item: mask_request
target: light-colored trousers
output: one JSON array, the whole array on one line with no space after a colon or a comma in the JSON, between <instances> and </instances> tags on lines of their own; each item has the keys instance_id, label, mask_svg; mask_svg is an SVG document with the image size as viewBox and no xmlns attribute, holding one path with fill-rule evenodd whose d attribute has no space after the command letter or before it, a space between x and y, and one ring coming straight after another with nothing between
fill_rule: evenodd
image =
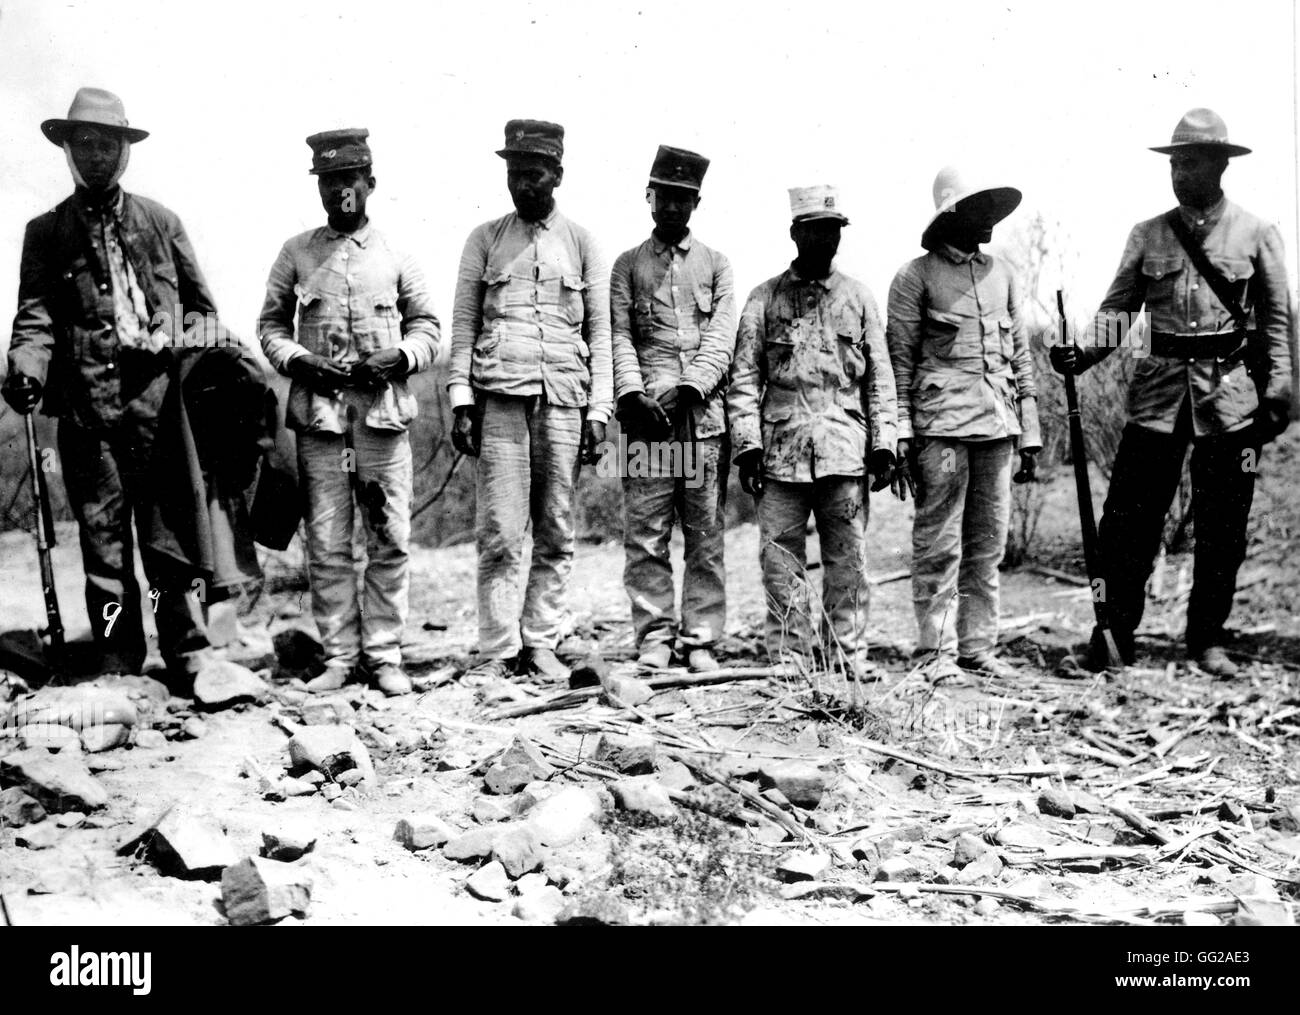
<instances>
[{"instance_id":1,"label":"light-colored trousers","mask_svg":"<svg viewBox=\"0 0 1300 1015\"><path fill-rule=\"evenodd\" d=\"M325 652L326 663L349 668L364 660L370 666L401 663L401 641L408 613L410 512L412 492L412 460L408 433L372 429L358 419L350 424L355 453L346 446L344 436L330 433L299 433L298 438L299 469L307 501L306 531L313 614ZM366 554L362 591L359 596L353 549L354 520L359 514L364 533Z\"/></svg>"},{"instance_id":2,"label":"light-colored trousers","mask_svg":"<svg viewBox=\"0 0 1300 1015\"><path fill-rule=\"evenodd\" d=\"M920 489L914 518L912 567L914 607L918 624L918 649L973 656L992 651L997 645L999 606L999 568L1005 549L1011 511L1011 477L1014 439L974 441L924 437L919 452Z\"/></svg>"},{"instance_id":3,"label":"light-colored trousers","mask_svg":"<svg viewBox=\"0 0 1300 1015\"><path fill-rule=\"evenodd\" d=\"M476 494L478 581L479 650L483 659L506 659L517 655L522 647L554 649L558 642L575 545L574 498L582 424L582 409L548 404L542 396L506 397L480 392L482 416L480 452L477 465ZM519 580L525 534L531 519L533 540L532 555L521 611Z\"/></svg>"},{"instance_id":4,"label":"light-colored trousers","mask_svg":"<svg viewBox=\"0 0 1300 1015\"><path fill-rule=\"evenodd\" d=\"M673 578L669 546L675 516L681 525L685 544L680 639L686 648L710 646L724 633L726 617L724 525L719 503L719 459L722 438L714 437L676 444L688 458L690 475L672 476L670 468L661 475L623 478L624 509L625 587L629 596L637 646L662 642L670 644L678 637ZM634 453L636 443L628 444Z\"/></svg>"},{"instance_id":5,"label":"light-colored trousers","mask_svg":"<svg viewBox=\"0 0 1300 1015\"><path fill-rule=\"evenodd\" d=\"M761 559L767 604L765 639L769 654L775 661L790 653L808 654L813 645L812 609L806 561L806 525L810 512L814 515L821 549L823 578L822 602L817 630L833 663L837 646L850 660L867 648L866 627L870 595L865 568L865 534L868 506L862 477L830 476L807 484L768 480L757 504L761 543Z\"/></svg>"}]
</instances>

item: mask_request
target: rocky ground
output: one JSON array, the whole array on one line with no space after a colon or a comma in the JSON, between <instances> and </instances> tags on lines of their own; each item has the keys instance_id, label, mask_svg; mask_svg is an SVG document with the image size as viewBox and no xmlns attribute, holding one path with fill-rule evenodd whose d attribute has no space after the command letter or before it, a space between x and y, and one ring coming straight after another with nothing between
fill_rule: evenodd
<instances>
[{"instance_id":1,"label":"rocky ground","mask_svg":"<svg viewBox=\"0 0 1300 1015\"><path fill-rule=\"evenodd\" d=\"M913 628L907 570L910 509L876 496L870 528L878 682L853 689L833 674L770 675L758 650L762 602L755 529L741 525L727 534L732 633L722 647L727 681L695 684L684 671L635 672L617 544L580 546L572 595L573 633L564 646L580 688L462 679L474 638L472 546L416 551L407 660L420 692L394 700L360 687L321 697L302 688L318 661L299 561L292 552L267 559L268 585L257 599L213 613L226 661L200 679L194 700L173 698L149 675L29 689L11 677L0 691L0 917L13 924L428 923L596 922L1293 923L1300 872L1300 689L1300 632L1293 559L1300 517L1287 486L1297 450L1289 442L1267 457L1237 615L1239 680L1217 682L1187 663L1176 643L1188 589L1186 560L1170 556L1157 578L1136 666L1114 676L1081 675L1065 658L1089 626L1067 476L1053 480L1043 528L1051 566L1004 574L1004 651L1021 666L1019 677L930 684L908 664ZM35 629L43 620L30 536L0 535L0 601L8 629ZM55 562L71 635L84 634L75 533L65 529Z\"/></svg>"}]
</instances>

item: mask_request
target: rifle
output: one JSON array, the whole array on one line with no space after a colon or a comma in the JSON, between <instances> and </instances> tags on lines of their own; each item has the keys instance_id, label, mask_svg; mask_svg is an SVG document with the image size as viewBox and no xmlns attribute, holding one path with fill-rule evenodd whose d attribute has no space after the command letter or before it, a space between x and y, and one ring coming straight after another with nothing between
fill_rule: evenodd
<instances>
[{"instance_id":1,"label":"rifle","mask_svg":"<svg viewBox=\"0 0 1300 1015\"><path fill-rule=\"evenodd\" d=\"M1066 396L1071 452L1075 475L1078 506L1084 547L1085 563L1092 600L1097 631L1101 634L1107 657L1106 667L1122 665L1122 659L1110 627L1107 607L1104 599L1097 599L1095 582L1099 580L1101 570L1087 459L1078 393L1074 374L1066 372L1063 376ZM1063 291L1058 289L1056 294L1062 345L1072 345L1065 314Z\"/></svg>"},{"instance_id":2,"label":"rifle","mask_svg":"<svg viewBox=\"0 0 1300 1015\"><path fill-rule=\"evenodd\" d=\"M39 460L33 416L29 411L25 416L33 499L36 506L36 534L47 623L45 630L41 633L48 636L52 661L60 662L65 646L65 638L55 585L51 549L56 543L51 506L43 469Z\"/></svg>"}]
</instances>

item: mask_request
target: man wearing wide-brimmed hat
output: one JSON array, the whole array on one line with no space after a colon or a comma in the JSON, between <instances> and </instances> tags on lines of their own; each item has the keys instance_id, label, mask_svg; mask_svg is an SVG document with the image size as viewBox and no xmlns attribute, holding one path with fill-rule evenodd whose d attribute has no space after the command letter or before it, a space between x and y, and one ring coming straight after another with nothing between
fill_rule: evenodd
<instances>
[{"instance_id":1,"label":"man wearing wide-brimmed hat","mask_svg":"<svg viewBox=\"0 0 1300 1015\"><path fill-rule=\"evenodd\" d=\"M30 413L42 400L46 414L59 417L58 440L64 482L80 531L89 618L104 672L139 673L146 656L140 593L134 574L132 524L134 514L146 574L157 593L154 613L162 657L179 686L193 676L208 643L185 585L171 578L165 559L148 547L144 526L151 515L155 486L149 462L168 381L169 341L175 336L159 324L217 312L179 217L155 202L124 191L119 184L133 146L149 134L128 124L120 98L96 87L78 90L66 118L46 120L40 127L49 141L63 149L76 188L72 196L28 224L23 247L18 301L3 397L20 413Z\"/></svg>"},{"instance_id":2,"label":"man wearing wide-brimmed hat","mask_svg":"<svg viewBox=\"0 0 1300 1015\"><path fill-rule=\"evenodd\" d=\"M625 524L625 579L642 666L662 668L670 664L675 639L689 668L699 671L718 668L710 648L724 632L726 613L722 488L726 471L720 464L726 426L723 387L735 346L736 312L731 265L725 256L701 243L688 228L710 160L685 149L660 146L651 168L647 194L655 226L650 238L617 258L610 280L615 392L628 445L623 481ZM677 625L669 541L676 515L685 541L681 625ZM666 456L649 453L648 449L668 447L677 453ZM650 465L634 475L639 454Z\"/></svg>"},{"instance_id":3,"label":"man wearing wide-brimmed hat","mask_svg":"<svg viewBox=\"0 0 1300 1015\"><path fill-rule=\"evenodd\" d=\"M422 271L412 257L398 250L370 220L366 208L377 183L366 128L348 128L317 133L306 138L327 223L287 240L271 268L258 333L270 364L292 379L285 421L298 433L298 459L306 506L307 555L314 617L325 651L326 670L307 684L317 694L337 690L358 673L391 697L412 690L402 666L401 641L408 613L410 516L413 478L408 428L418 409L405 378L433 365L447 354ZM365 533L366 559L362 595L358 595L353 554L354 517L359 516Z\"/></svg>"},{"instance_id":4,"label":"man wearing wide-brimmed hat","mask_svg":"<svg viewBox=\"0 0 1300 1015\"><path fill-rule=\"evenodd\" d=\"M575 544L573 494L580 463L595 461L613 408L608 267L590 234L559 211L553 193L563 180L564 127L552 122L518 119L505 124L505 146L496 153L507 162L507 185L516 211L475 228L467 239L460 264L454 306L449 392L455 415L453 442L459 452L478 458L476 497L477 520L479 648L483 671L502 675L522 668L550 680L566 680L569 672L556 656ZM518 593L525 531L532 520L532 558L522 605Z\"/></svg>"},{"instance_id":5,"label":"man wearing wide-brimmed hat","mask_svg":"<svg viewBox=\"0 0 1300 1015\"><path fill-rule=\"evenodd\" d=\"M896 436L895 390L882 323L873 296L864 284L837 271L833 264L846 218L834 186L790 188L791 232L798 254L788 269L753 290L742 312L726 404L742 488L756 498L767 609L764 639L774 664L797 671L820 666L857 679L869 671L866 630L869 595L865 563L865 532L868 502L864 484L869 473L876 477L875 490L887 483L894 463ZM806 525L811 512L819 535L823 580L821 607L815 613L807 594Z\"/></svg>"},{"instance_id":6,"label":"man wearing wide-brimmed hat","mask_svg":"<svg viewBox=\"0 0 1300 1015\"><path fill-rule=\"evenodd\" d=\"M998 629L998 567L1003 556L1010 518L1012 462L1018 450L1026 477L1031 476L1040 441L1032 360L1021 312L1021 298L1011 265L981 250L997 224L1018 206L1022 195L1014 187L975 187L951 167L941 170L932 186L936 209L920 240L927 253L901 267L889 291L887 332L899 403L899 465L892 485L900 498L915 495L912 571L914 607L919 627L917 653L932 680L954 675L962 669L1003 674L1010 668L996 656Z\"/></svg>"},{"instance_id":7,"label":"man wearing wide-brimmed hat","mask_svg":"<svg viewBox=\"0 0 1300 1015\"><path fill-rule=\"evenodd\" d=\"M1186 652L1203 671L1229 678L1238 671L1223 646L1238 570L1246 554L1248 521L1261 447L1284 431L1290 419L1292 351L1289 329L1290 300L1281 235L1277 227L1243 210L1224 196L1220 179L1230 160L1251 151L1229 141L1225 121L1210 109L1191 109L1176 126L1170 144L1151 149L1170 158L1171 181L1178 207L1132 228L1113 282L1081 347L1057 346L1050 351L1057 370L1081 373L1120 345L1144 305L1149 333L1129 386L1127 422L1114 463L1099 533L1103 587L1115 640L1125 663L1133 660L1134 633L1143 616L1146 584L1158 550L1165 516L1181 478L1186 448L1191 443L1192 510L1195 523L1194 581L1187 613ZM1091 663L1100 665L1104 654L1094 634Z\"/></svg>"}]
</instances>

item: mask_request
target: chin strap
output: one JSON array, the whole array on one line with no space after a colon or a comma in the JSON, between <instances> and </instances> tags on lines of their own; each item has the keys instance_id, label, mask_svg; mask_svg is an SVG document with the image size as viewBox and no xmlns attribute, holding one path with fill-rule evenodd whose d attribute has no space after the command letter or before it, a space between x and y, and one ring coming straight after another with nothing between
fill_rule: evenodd
<instances>
[{"instance_id":1,"label":"chin strap","mask_svg":"<svg viewBox=\"0 0 1300 1015\"><path fill-rule=\"evenodd\" d=\"M106 189L110 189L117 184L127 168L131 146L129 142L123 140L118 164ZM69 168L76 185L82 188L88 187L74 159L71 148L70 143L65 141L62 145Z\"/></svg>"}]
</instances>

